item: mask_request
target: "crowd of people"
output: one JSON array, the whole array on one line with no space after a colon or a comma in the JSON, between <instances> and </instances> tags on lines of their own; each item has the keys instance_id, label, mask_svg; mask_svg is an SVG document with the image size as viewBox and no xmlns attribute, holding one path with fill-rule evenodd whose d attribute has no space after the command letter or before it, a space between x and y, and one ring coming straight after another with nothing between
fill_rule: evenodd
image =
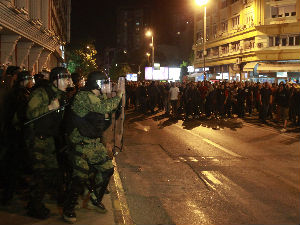
<instances>
[{"instance_id":1,"label":"crowd of people","mask_svg":"<svg viewBox=\"0 0 300 225\"><path fill-rule=\"evenodd\" d=\"M11 202L17 193L21 193L23 198L27 201L26 211L29 216L41 219L49 218L50 211L45 204L45 195L49 194L62 207L63 219L67 222L74 223L76 219L75 209L81 196L87 197L85 207L103 213L107 211L102 202L103 197L107 189L110 178L113 174L112 154L107 150L106 145L103 139L103 134L110 125L112 113L120 108L120 101L123 94L121 90L111 93L103 93L107 77L102 71L94 71L89 74L86 81L77 73L70 75L65 67L55 67L49 72L44 71L33 76L29 71L22 70L15 66L10 66L0 75L0 175L1 205L15 204Z\"/></svg>"},{"instance_id":2,"label":"crowd of people","mask_svg":"<svg viewBox=\"0 0 300 225\"><path fill-rule=\"evenodd\" d=\"M60 67L53 68L50 73L45 71L33 76L29 71L22 70L15 66L10 66L5 70L0 70L0 174L1 204L6 205L11 203L15 193L27 191L27 214L35 218L44 219L49 217L50 211L45 205L45 194L49 193L63 209L63 219L73 224L76 220L75 208L81 195L88 196L87 208L94 209L101 213L105 213L106 209L102 202L103 195L107 190L108 183L113 173L112 157L103 138L103 133L110 124L112 113L120 109L120 103L123 93L114 89L115 93L108 93L107 78L103 72L97 71L89 73L86 82L83 77L76 73L70 75L66 68ZM300 100L300 88L298 84L283 83L277 84L245 82L222 82L212 83L208 81L196 82L172 82L145 81L143 82L126 82L126 108L133 107L142 113L155 113L157 109L165 112L168 117L177 118L183 115L186 120L206 117L210 119L230 118L236 115L241 118L248 116L258 116L262 123L267 123L270 119L282 124L282 132L286 132L288 119L296 126L299 126Z\"/></svg>"},{"instance_id":3,"label":"crowd of people","mask_svg":"<svg viewBox=\"0 0 300 225\"><path fill-rule=\"evenodd\" d=\"M143 113L149 112L154 113L155 106L160 110L164 110L166 114L176 118L180 115L184 115L185 119L198 118L204 116L208 118L232 118L235 114L240 118L257 115L261 122L267 124L269 119L282 124L281 132L287 132L287 121L290 120L295 126L299 126L300 100L300 88L299 84L293 83L294 84L281 82L278 84L275 83L271 84L267 82L261 83L247 82L218 82L212 83L208 81L194 82L192 81L184 83L176 82L172 83L153 81L148 81L144 82L128 82L126 87L127 97L127 107L132 106Z\"/></svg>"}]
</instances>

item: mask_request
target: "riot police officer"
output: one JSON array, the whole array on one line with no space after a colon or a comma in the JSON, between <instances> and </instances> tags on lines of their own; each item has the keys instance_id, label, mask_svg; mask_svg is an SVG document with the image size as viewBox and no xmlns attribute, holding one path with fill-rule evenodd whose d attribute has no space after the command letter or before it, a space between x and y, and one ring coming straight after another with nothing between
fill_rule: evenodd
<instances>
[{"instance_id":1,"label":"riot police officer","mask_svg":"<svg viewBox=\"0 0 300 225\"><path fill-rule=\"evenodd\" d=\"M27 208L28 210L28 215L36 218L43 219L48 218L50 211L44 205L43 201L45 193L49 190L57 190L57 186L61 180L59 168L57 160L57 144L55 139L59 139L59 128L63 115L63 110L60 110L65 103L64 98L64 94L69 84L70 76L66 68L61 67L57 67L51 70L49 86L41 86L33 91L30 97L26 113L29 120L39 118L30 124L31 136L26 140L29 150L30 158L32 166L33 174L30 185L30 197Z\"/></svg>"},{"instance_id":2,"label":"riot police officer","mask_svg":"<svg viewBox=\"0 0 300 225\"><path fill-rule=\"evenodd\" d=\"M4 128L5 132L2 137L6 142L7 151L5 152L5 156L3 162L4 168L2 172L5 174L4 179L0 179L4 184L4 190L2 196L2 204L8 204L13 197L13 195L16 189L22 173L26 170L26 161L27 157L24 138L24 129L23 124L26 119L26 112L25 112L31 89L34 83L31 74L27 71L22 71L17 74L17 79L13 87L10 91L7 97L5 107L7 112L5 116L5 126Z\"/></svg>"},{"instance_id":3,"label":"riot police officer","mask_svg":"<svg viewBox=\"0 0 300 225\"><path fill-rule=\"evenodd\" d=\"M103 131L110 125L106 123L105 115L110 113L118 107L122 96L122 92L118 92L116 96L108 99L102 92L110 88L106 81L106 75L102 72L97 71L89 73L85 87L78 92L75 96L72 103L70 116L71 120L67 123L70 125L68 135L72 149L69 154L70 160L73 167L73 171L71 183L67 195L63 210L63 217L65 221L72 223L76 221L76 215L74 209L78 198L86 186L90 192L90 199L88 205L88 209L95 209L101 213L105 213L107 208L101 203L102 199L109 182L110 177L113 175L113 164L103 143L102 136Z\"/></svg>"}]
</instances>

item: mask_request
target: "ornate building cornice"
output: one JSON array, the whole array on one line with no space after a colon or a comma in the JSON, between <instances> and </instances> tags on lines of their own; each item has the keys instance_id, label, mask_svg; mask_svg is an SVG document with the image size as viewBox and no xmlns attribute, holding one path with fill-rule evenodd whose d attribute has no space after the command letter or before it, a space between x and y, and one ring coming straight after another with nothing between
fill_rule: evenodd
<instances>
[{"instance_id":1,"label":"ornate building cornice","mask_svg":"<svg viewBox=\"0 0 300 225\"><path fill-rule=\"evenodd\" d=\"M58 41L57 37L51 35L53 34L47 30L43 29L43 28L32 23L21 15L19 15L14 11L10 8L8 8L5 4L1 3L0 4L0 23L2 27L12 31L33 42L51 51L52 52L54 52L60 44Z\"/></svg>"}]
</instances>

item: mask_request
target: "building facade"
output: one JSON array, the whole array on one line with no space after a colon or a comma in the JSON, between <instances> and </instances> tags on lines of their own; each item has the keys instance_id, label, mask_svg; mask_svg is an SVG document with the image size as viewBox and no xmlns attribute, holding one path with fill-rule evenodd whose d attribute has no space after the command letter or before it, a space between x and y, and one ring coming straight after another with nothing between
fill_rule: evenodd
<instances>
[{"instance_id":1,"label":"building facade","mask_svg":"<svg viewBox=\"0 0 300 225\"><path fill-rule=\"evenodd\" d=\"M56 66L61 66L64 62L64 45L70 41L70 24L71 0L0 0L0 66L16 65L29 71L34 74L43 70L49 70Z\"/></svg>"},{"instance_id":2,"label":"building facade","mask_svg":"<svg viewBox=\"0 0 300 225\"><path fill-rule=\"evenodd\" d=\"M128 52L137 51L145 47L145 29L149 27L150 19L150 11L148 5L136 5L132 6L120 6L117 13L118 17L117 24L117 44L118 48L123 50L125 53Z\"/></svg>"},{"instance_id":3,"label":"building facade","mask_svg":"<svg viewBox=\"0 0 300 225\"><path fill-rule=\"evenodd\" d=\"M206 51L203 51L204 43L204 12L203 8L198 8L195 13L194 20L194 42L193 49L195 54L194 63L195 68L200 68L203 72L204 62L208 74L217 75L220 79L235 80L243 80L266 81L270 79L273 81L280 77L290 78L299 80L300 74L300 7L299 0L219 0L213 1L207 4L206 24Z\"/></svg>"}]
</instances>

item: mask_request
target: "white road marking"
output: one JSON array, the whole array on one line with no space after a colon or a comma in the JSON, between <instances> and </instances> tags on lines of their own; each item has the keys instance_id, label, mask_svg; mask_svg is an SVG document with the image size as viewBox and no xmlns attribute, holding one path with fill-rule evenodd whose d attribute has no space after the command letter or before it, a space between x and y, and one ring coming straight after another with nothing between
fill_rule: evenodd
<instances>
[{"instance_id":1,"label":"white road marking","mask_svg":"<svg viewBox=\"0 0 300 225\"><path fill-rule=\"evenodd\" d=\"M231 151L227 149L212 141L208 139L204 138L201 136L189 130L186 130L182 129L182 127L176 124L174 125L176 126L187 132L188 132L193 135L199 137L204 141L209 144L225 152L226 153L235 157L238 157L242 158L242 156Z\"/></svg>"},{"instance_id":2,"label":"white road marking","mask_svg":"<svg viewBox=\"0 0 300 225\"><path fill-rule=\"evenodd\" d=\"M212 172L207 171L203 171L201 172L206 178L207 179L213 183L213 184L218 185L222 184L222 182L215 177Z\"/></svg>"},{"instance_id":3,"label":"white road marking","mask_svg":"<svg viewBox=\"0 0 300 225\"><path fill-rule=\"evenodd\" d=\"M206 142L211 145L212 145L217 148L218 148L223 151L226 152L226 153L236 157L242 157L242 156L231 151L221 146L216 143L213 143L215 142L209 140L205 138L201 139Z\"/></svg>"},{"instance_id":4,"label":"white road marking","mask_svg":"<svg viewBox=\"0 0 300 225\"><path fill-rule=\"evenodd\" d=\"M193 135L199 137L204 141L211 145L212 145L217 148L233 156L238 157L242 157L242 156L235 153L223 147L218 144L201 136L192 132L193 131L183 129L180 125L176 124L174 125L176 126L187 132L188 132ZM300 190L300 189L299 185L295 184L295 183L288 180L283 177L278 175L279 174L273 173L274 172L264 170L264 172L268 174L278 178L278 179L282 181L288 185L297 189L298 190ZM215 189L213 186L206 181L205 181L207 184L208 185L214 189ZM209 180L211 180L210 178Z\"/></svg>"}]
</instances>

